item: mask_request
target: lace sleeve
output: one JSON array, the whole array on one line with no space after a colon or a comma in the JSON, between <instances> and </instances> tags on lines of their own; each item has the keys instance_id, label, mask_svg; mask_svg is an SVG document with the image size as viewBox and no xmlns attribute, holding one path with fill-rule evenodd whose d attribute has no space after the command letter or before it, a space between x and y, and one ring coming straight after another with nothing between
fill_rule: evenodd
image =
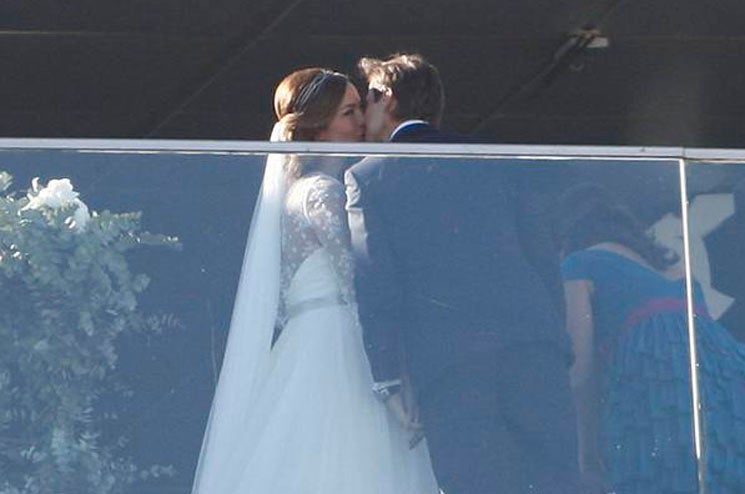
<instances>
[{"instance_id":1,"label":"lace sleeve","mask_svg":"<svg viewBox=\"0 0 745 494\"><path fill-rule=\"evenodd\" d=\"M338 181L330 177L322 176L316 179L310 188L304 205L306 217L310 223L319 241L326 249L331 259L339 284L343 298L349 304L355 304L354 283L354 270L351 249L350 236L345 207L346 197L344 186Z\"/></svg>"}]
</instances>

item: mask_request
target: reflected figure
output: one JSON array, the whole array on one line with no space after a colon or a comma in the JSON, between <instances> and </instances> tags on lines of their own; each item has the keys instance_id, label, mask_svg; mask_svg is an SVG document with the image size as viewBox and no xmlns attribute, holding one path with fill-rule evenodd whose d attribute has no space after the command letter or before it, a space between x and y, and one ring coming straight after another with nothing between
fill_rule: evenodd
<instances>
[{"instance_id":1,"label":"reflected figure","mask_svg":"<svg viewBox=\"0 0 745 494\"><path fill-rule=\"evenodd\" d=\"M342 183L343 161L333 158L312 158L289 155L270 155L250 233L223 364L192 492L206 494L377 494L390 493L435 494L437 490L425 442L410 450L409 435L373 393L373 383L356 316L352 260L345 208L345 191ZM359 93L343 74L320 69L306 69L292 73L280 83L274 96L277 120L271 140L358 141L364 139L364 124Z\"/></svg>"},{"instance_id":2,"label":"reflected figure","mask_svg":"<svg viewBox=\"0 0 745 494\"><path fill-rule=\"evenodd\" d=\"M733 189L735 212L704 240L708 248L711 269L712 285L718 289L734 298L734 302L724 314L720 320L739 340L745 341L745 264L741 261L745 246L745 179L741 178L736 184Z\"/></svg>"},{"instance_id":3,"label":"reflected figure","mask_svg":"<svg viewBox=\"0 0 745 494\"><path fill-rule=\"evenodd\" d=\"M653 242L636 219L604 190L592 185L580 185L567 192L562 200L559 235L565 256L562 265L567 305L567 319L575 356L571 377L578 415L581 471L590 491L635 494L698 493L699 489L692 423L692 399L688 342L685 281L683 273L673 267L676 257ZM705 446L703 477L707 493L745 493L745 348L708 315L700 285L694 283L694 301Z\"/></svg>"}]
</instances>

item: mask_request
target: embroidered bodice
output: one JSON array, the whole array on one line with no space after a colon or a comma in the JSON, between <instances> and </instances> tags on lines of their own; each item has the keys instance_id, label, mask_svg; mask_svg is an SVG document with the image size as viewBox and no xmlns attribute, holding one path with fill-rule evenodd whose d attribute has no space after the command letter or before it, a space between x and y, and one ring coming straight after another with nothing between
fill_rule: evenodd
<instances>
[{"instance_id":1,"label":"embroidered bodice","mask_svg":"<svg viewBox=\"0 0 745 494\"><path fill-rule=\"evenodd\" d=\"M353 266L350 242L350 237L345 208L346 197L343 184L331 176L320 173L315 173L300 178L290 185L286 197L282 217L282 264L281 303L283 316L289 303L288 295L297 300L298 294L292 293L293 280L303 264L312 257L323 256L333 272L341 301L350 304L354 304ZM305 299L329 296L322 293L300 294Z\"/></svg>"}]
</instances>

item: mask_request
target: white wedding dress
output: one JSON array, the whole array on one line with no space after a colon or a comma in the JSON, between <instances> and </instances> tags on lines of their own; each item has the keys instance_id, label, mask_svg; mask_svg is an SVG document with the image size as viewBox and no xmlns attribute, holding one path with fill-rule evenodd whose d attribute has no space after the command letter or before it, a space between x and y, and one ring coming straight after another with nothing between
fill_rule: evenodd
<instances>
[{"instance_id":1,"label":"white wedding dress","mask_svg":"<svg viewBox=\"0 0 745 494\"><path fill-rule=\"evenodd\" d=\"M345 197L343 185L337 180L321 173L299 179L289 187L282 211L282 242L280 311L283 327L269 355L264 379L257 388L251 408L240 421L240 429L232 432L241 438L239 447L234 447L229 457L209 466L215 475L202 474L204 482L195 482L195 492L206 494L402 494L434 494L438 493L425 441L412 450L408 448L409 435L372 392L372 378L354 308L353 272L344 205ZM217 478L222 468L230 481L210 482L209 477ZM203 449L202 456L211 454Z\"/></svg>"}]
</instances>

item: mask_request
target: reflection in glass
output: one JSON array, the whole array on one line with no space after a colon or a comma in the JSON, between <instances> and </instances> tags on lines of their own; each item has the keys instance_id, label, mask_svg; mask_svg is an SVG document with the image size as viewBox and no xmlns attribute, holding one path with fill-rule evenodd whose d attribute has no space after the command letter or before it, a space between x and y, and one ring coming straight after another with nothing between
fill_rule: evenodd
<instances>
[{"instance_id":1,"label":"reflection in glass","mask_svg":"<svg viewBox=\"0 0 745 494\"><path fill-rule=\"evenodd\" d=\"M594 185L573 187L563 198L560 236L566 256L562 265L567 298L568 330L572 336L575 355L572 376L578 410L582 469L588 480L603 480L615 492L697 492L697 466L693 444L686 313L686 285L681 273L672 267L677 258L649 238L643 225L607 191Z\"/></svg>"}]
</instances>

